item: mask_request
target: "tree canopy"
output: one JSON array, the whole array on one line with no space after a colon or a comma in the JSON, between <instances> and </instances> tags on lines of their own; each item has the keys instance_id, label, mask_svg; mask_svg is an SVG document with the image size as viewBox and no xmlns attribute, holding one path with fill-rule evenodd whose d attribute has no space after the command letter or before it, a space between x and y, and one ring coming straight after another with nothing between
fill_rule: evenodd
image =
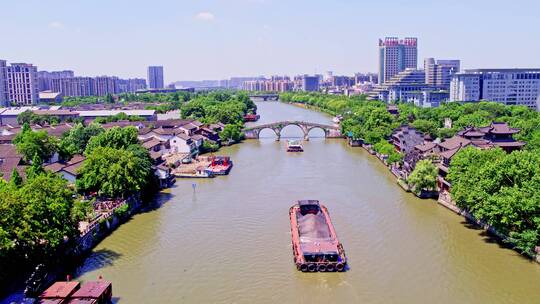
<instances>
[{"instance_id":1,"label":"tree canopy","mask_svg":"<svg viewBox=\"0 0 540 304\"><path fill-rule=\"evenodd\" d=\"M87 145L85 150L85 154L90 154L95 148L100 147L108 147L116 149L126 149L130 146L135 144L139 144L138 137L138 132L136 128L131 126L122 128L118 127L114 127L104 132L101 132L97 135L90 138Z\"/></svg>"},{"instance_id":2,"label":"tree canopy","mask_svg":"<svg viewBox=\"0 0 540 304\"><path fill-rule=\"evenodd\" d=\"M414 187L415 191L428 190L432 190L436 189L436 185L438 173L437 167L428 159L424 159L419 161L416 165L414 171L408 176L407 182Z\"/></svg>"},{"instance_id":3,"label":"tree canopy","mask_svg":"<svg viewBox=\"0 0 540 304\"><path fill-rule=\"evenodd\" d=\"M91 138L100 134L104 132L104 129L100 126L96 124L91 124L85 127L85 126L79 123L74 126L70 131L65 133L60 141L59 148L62 155L67 157L72 156L76 154L82 154Z\"/></svg>"},{"instance_id":4,"label":"tree canopy","mask_svg":"<svg viewBox=\"0 0 540 304\"><path fill-rule=\"evenodd\" d=\"M50 136L44 131L32 131L26 123L22 131L15 137L13 141L16 146L17 152L21 154L25 162L30 163L36 156L40 163L40 164L52 157L57 150L58 140L54 137Z\"/></svg>"},{"instance_id":5,"label":"tree canopy","mask_svg":"<svg viewBox=\"0 0 540 304\"><path fill-rule=\"evenodd\" d=\"M109 147L96 147L89 153L83 165L80 170L81 177L77 179L77 188L83 192L96 192L100 195L108 197L125 197L127 194L142 190L148 182L151 175L151 163L145 158L141 158L134 149L120 149Z\"/></svg>"},{"instance_id":6,"label":"tree canopy","mask_svg":"<svg viewBox=\"0 0 540 304\"><path fill-rule=\"evenodd\" d=\"M518 249L532 256L534 247L540 243L540 172L539 168L540 160L540 151L517 151L507 154L499 149L482 150L471 148L466 148L457 153L452 160L447 179L452 183L451 194L457 205L468 210L476 217L485 221L500 231L510 236Z\"/></svg>"}]
</instances>

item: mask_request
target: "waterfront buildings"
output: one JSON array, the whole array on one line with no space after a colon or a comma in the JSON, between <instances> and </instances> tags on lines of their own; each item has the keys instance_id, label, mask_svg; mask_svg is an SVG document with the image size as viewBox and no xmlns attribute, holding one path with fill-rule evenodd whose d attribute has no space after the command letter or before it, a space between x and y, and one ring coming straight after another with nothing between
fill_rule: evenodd
<instances>
[{"instance_id":1,"label":"waterfront buildings","mask_svg":"<svg viewBox=\"0 0 540 304\"><path fill-rule=\"evenodd\" d=\"M433 58L426 58L424 62L425 80L426 84L434 86L439 88L443 90L450 90L450 84L453 74L460 72L460 60L436 60Z\"/></svg>"},{"instance_id":2,"label":"waterfront buildings","mask_svg":"<svg viewBox=\"0 0 540 304\"><path fill-rule=\"evenodd\" d=\"M16 104L20 106L36 104L39 100L38 92L39 92L38 86L37 67L31 64L23 63L14 63L4 67L7 80L7 91L8 101Z\"/></svg>"},{"instance_id":3,"label":"waterfront buildings","mask_svg":"<svg viewBox=\"0 0 540 304\"><path fill-rule=\"evenodd\" d=\"M394 130L391 136L391 140L394 147L396 151L407 154L414 150L415 146L420 145L424 143L424 134L420 132L414 128L407 125L404 125Z\"/></svg>"},{"instance_id":4,"label":"waterfront buildings","mask_svg":"<svg viewBox=\"0 0 540 304\"><path fill-rule=\"evenodd\" d=\"M165 87L164 85L163 66L149 66L148 69L148 88L151 89L162 89Z\"/></svg>"},{"instance_id":5,"label":"waterfront buildings","mask_svg":"<svg viewBox=\"0 0 540 304\"><path fill-rule=\"evenodd\" d=\"M386 82L399 73L408 68L417 69L417 38L406 38L402 40L396 37L385 37L384 42L381 38L379 41L379 75L378 83L381 84Z\"/></svg>"},{"instance_id":6,"label":"waterfront buildings","mask_svg":"<svg viewBox=\"0 0 540 304\"><path fill-rule=\"evenodd\" d=\"M540 110L540 69L472 69L453 75L450 88L450 101L465 102L471 102L485 100L497 102L509 105L523 105L533 109Z\"/></svg>"}]
</instances>

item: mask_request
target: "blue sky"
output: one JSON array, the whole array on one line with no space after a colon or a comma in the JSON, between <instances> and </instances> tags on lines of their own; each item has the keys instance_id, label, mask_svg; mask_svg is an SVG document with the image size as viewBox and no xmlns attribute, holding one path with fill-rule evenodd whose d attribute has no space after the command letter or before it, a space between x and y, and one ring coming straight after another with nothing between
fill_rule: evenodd
<instances>
[{"instance_id":1,"label":"blue sky","mask_svg":"<svg viewBox=\"0 0 540 304\"><path fill-rule=\"evenodd\" d=\"M419 63L426 57L462 60L462 66L466 68L510 67L540 67L540 2L531 0L498 1L472 0L437 1L411 0L407 1L285 0L154 0L150 1L128 0L0 0L0 31L2 35L0 46L0 58L13 62L30 62L45 70L72 69L79 75L117 75L123 77L145 77L147 65L164 65L166 81L228 78L232 76L247 76L280 74L321 73L331 69L336 75L377 70L377 38L388 36L415 36L419 38Z\"/></svg>"}]
</instances>

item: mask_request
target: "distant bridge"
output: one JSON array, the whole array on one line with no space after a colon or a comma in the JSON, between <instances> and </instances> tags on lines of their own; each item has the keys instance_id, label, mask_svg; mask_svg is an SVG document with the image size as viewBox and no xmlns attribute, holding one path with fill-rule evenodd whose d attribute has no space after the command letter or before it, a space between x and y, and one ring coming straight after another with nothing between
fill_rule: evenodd
<instances>
[{"instance_id":1,"label":"distant bridge","mask_svg":"<svg viewBox=\"0 0 540 304\"><path fill-rule=\"evenodd\" d=\"M270 101L275 101L279 100L279 94L270 93L266 94L253 94L248 96L254 101L267 101L272 100Z\"/></svg>"},{"instance_id":2,"label":"distant bridge","mask_svg":"<svg viewBox=\"0 0 540 304\"><path fill-rule=\"evenodd\" d=\"M304 135L304 140L309 140L309 132L314 129L319 129L323 130L325 134L325 138L339 138L343 137L340 131L340 128L336 126L300 121L282 121L273 123L250 127L244 129L243 131L247 139L258 139L261 131L265 129L269 129L273 130L277 137L278 142L281 137L281 133L282 129L290 125L295 125L299 127L303 131Z\"/></svg>"}]
</instances>

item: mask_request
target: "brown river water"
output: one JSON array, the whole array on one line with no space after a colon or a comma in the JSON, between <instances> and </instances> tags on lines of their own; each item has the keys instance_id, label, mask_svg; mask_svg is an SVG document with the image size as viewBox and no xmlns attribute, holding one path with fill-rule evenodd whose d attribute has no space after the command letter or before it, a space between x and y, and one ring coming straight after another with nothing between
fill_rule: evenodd
<instances>
[{"instance_id":1,"label":"brown river water","mask_svg":"<svg viewBox=\"0 0 540 304\"><path fill-rule=\"evenodd\" d=\"M276 143L272 130L264 130L261 138L223 149L218 153L232 156L234 166L230 175L213 179L179 179L174 187L161 194L157 202L159 208L135 216L97 246L79 269L75 279L90 280L100 275L112 281L117 303L536 303L540 303L540 266L499 245L479 230L466 224L463 218L429 200L421 200L400 189L395 179L381 163L362 149L349 147L343 139L324 140L322 130L312 130L313 138L304 144L304 154L285 153L285 140ZM350 268L347 273L300 273L293 266L288 209L297 199L318 199L328 207L336 230L348 256ZM287 120L300 120L331 124L331 117L317 112L276 102L258 103L261 120L255 124ZM282 133L283 137L303 135L298 127L288 126Z\"/></svg>"}]
</instances>

